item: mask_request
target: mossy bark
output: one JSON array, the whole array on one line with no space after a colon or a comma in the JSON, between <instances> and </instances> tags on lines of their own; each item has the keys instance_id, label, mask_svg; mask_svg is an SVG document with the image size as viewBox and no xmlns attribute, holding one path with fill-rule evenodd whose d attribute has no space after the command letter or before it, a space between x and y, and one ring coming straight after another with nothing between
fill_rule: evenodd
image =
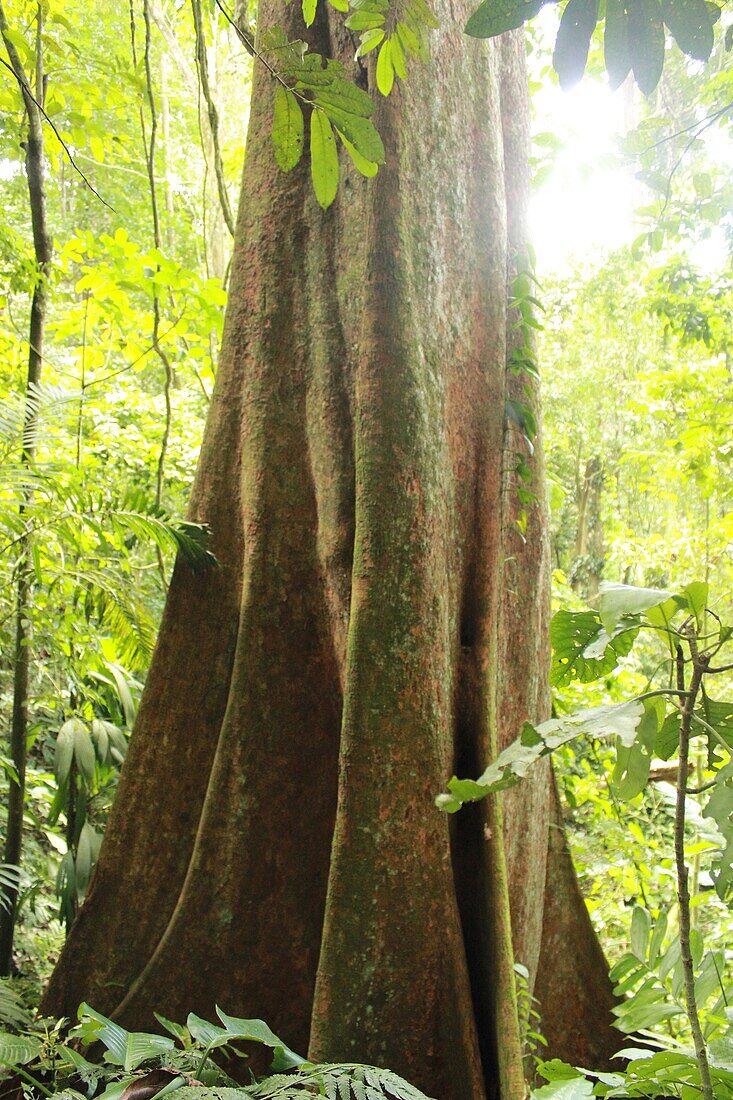
<instances>
[{"instance_id":1,"label":"mossy bark","mask_svg":"<svg viewBox=\"0 0 733 1100\"><path fill-rule=\"evenodd\" d=\"M524 235L527 108L520 37L478 44L459 34L468 10L443 3L430 66L419 68L376 111L389 162L370 183L345 164L337 202L325 213L315 204L305 163L286 176L276 170L268 140L273 88L265 72L257 72L222 357L190 515L211 525L220 568L203 579L176 567L158 648L93 885L46 994L45 1010L71 1013L83 997L127 1024L149 1025L153 1008L173 1017L212 1012L215 1002L234 1014L263 1017L289 1042L319 1058L367 1060L391 1066L442 1100L516 1099L524 1095L513 981L511 936L534 974L540 958L551 780L545 771L500 808L494 801L449 819L434 809L434 797L451 773L480 770L525 717L545 717L547 585L541 450L533 458L535 492L526 545L517 534L512 438L504 418L510 326L507 289ZM353 45L338 18L320 14L312 34L314 48L352 64ZM261 3L261 20L290 18L298 36L297 10Z\"/></svg>"}]
</instances>

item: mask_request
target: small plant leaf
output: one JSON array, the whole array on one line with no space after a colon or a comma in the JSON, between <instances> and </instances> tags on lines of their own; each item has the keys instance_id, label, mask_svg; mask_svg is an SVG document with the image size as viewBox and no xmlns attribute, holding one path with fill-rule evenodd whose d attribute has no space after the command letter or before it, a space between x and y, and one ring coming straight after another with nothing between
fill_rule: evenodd
<instances>
[{"instance_id":1,"label":"small plant leaf","mask_svg":"<svg viewBox=\"0 0 733 1100\"><path fill-rule=\"evenodd\" d=\"M290 89L278 83L275 94L272 136L275 158L279 168L286 172L295 167L301 159L304 143L304 123L302 109L296 97Z\"/></svg>"},{"instance_id":2,"label":"small plant leaf","mask_svg":"<svg viewBox=\"0 0 733 1100\"><path fill-rule=\"evenodd\" d=\"M331 204L337 195L339 175L338 155L332 125L322 109L314 109L311 115L310 138L311 174L314 191L318 202L325 211Z\"/></svg>"}]
</instances>

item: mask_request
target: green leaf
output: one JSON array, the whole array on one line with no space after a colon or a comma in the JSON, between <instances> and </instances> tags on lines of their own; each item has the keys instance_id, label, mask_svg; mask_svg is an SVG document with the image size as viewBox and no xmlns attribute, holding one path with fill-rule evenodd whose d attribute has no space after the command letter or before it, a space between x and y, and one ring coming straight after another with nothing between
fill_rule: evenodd
<instances>
[{"instance_id":1,"label":"green leaf","mask_svg":"<svg viewBox=\"0 0 733 1100\"><path fill-rule=\"evenodd\" d=\"M671 759L675 754L679 746L680 728L680 716L678 711L671 711L666 716L655 738L654 755L665 761Z\"/></svg>"},{"instance_id":2,"label":"green leaf","mask_svg":"<svg viewBox=\"0 0 733 1100\"><path fill-rule=\"evenodd\" d=\"M709 591L709 586L707 582L699 581L688 584L683 590L683 594L687 601L688 607L695 617L698 630L702 629L705 612L707 606Z\"/></svg>"},{"instance_id":3,"label":"green leaf","mask_svg":"<svg viewBox=\"0 0 733 1100\"><path fill-rule=\"evenodd\" d=\"M641 963L647 959L647 948L651 932L651 918L649 913L643 906L635 905L632 914L630 937L631 952Z\"/></svg>"},{"instance_id":4,"label":"green leaf","mask_svg":"<svg viewBox=\"0 0 733 1100\"><path fill-rule=\"evenodd\" d=\"M57 782L60 786L64 785L68 779L74 755L75 735L77 726L84 726L78 718L71 718L63 724L56 739L54 771Z\"/></svg>"},{"instance_id":5,"label":"green leaf","mask_svg":"<svg viewBox=\"0 0 733 1100\"><path fill-rule=\"evenodd\" d=\"M385 37L385 33L383 29L376 28L366 31L361 37L360 44L356 52L356 57L364 57L381 43Z\"/></svg>"},{"instance_id":6,"label":"green leaf","mask_svg":"<svg viewBox=\"0 0 733 1100\"><path fill-rule=\"evenodd\" d=\"M467 35L478 38L489 38L517 28L536 16L548 0L484 0L468 19L465 29Z\"/></svg>"},{"instance_id":7,"label":"green leaf","mask_svg":"<svg viewBox=\"0 0 733 1100\"><path fill-rule=\"evenodd\" d=\"M315 18L317 7L317 0L302 0L302 14L306 26L309 27L313 24Z\"/></svg>"},{"instance_id":8,"label":"green leaf","mask_svg":"<svg viewBox=\"0 0 733 1100\"><path fill-rule=\"evenodd\" d=\"M574 681L589 682L604 676L615 668L619 659L631 650L638 631L634 623L620 622L610 636L604 629L598 614L593 611L573 612L562 610L556 613L551 621L550 632L553 654L550 680L553 686L565 686Z\"/></svg>"},{"instance_id":9,"label":"green leaf","mask_svg":"<svg viewBox=\"0 0 733 1100\"><path fill-rule=\"evenodd\" d=\"M225 1045L232 1040L226 1028L203 1019L190 1012L186 1022L186 1026L192 1037L205 1047L213 1047Z\"/></svg>"},{"instance_id":10,"label":"green leaf","mask_svg":"<svg viewBox=\"0 0 733 1100\"><path fill-rule=\"evenodd\" d=\"M630 746L619 745L617 749L617 760L613 775L613 785L620 798L629 800L637 796L647 785L656 737L659 726L664 719L664 704L661 698L644 700L644 714L639 724L635 740Z\"/></svg>"},{"instance_id":11,"label":"green leaf","mask_svg":"<svg viewBox=\"0 0 733 1100\"><path fill-rule=\"evenodd\" d=\"M664 33L660 6L658 0L627 0L629 48L632 68L636 82L643 93L649 96L657 86L663 69L665 48Z\"/></svg>"},{"instance_id":12,"label":"green leaf","mask_svg":"<svg viewBox=\"0 0 733 1100\"><path fill-rule=\"evenodd\" d=\"M692 58L703 61L707 60L711 54L714 42L714 24L720 14L720 9L704 0L662 0L661 9L663 19L682 52Z\"/></svg>"},{"instance_id":13,"label":"green leaf","mask_svg":"<svg viewBox=\"0 0 733 1100\"><path fill-rule=\"evenodd\" d=\"M314 108L311 115L310 138L311 172L312 182L317 200L324 210L331 205L337 193L339 176L338 154L331 124L323 110Z\"/></svg>"},{"instance_id":14,"label":"green leaf","mask_svg":"<svg viewBox=\"0 0 733 1100\"><path fill-rule=\"evenodd\" d=\"M75 727L74 736L74 756L78 770L88 789L91 789L94 783L96 767L96 756L93 743L88 729L85 724L79 721Z\"/></svg>"},{"instance_id":15,"label":"green leaf","mask_svg":"<svg viewBox=\"0 0 733 1100\"><path fill-rule=\"evenodd\" d=\"M579 81L583 74L586 64L590 40L598 18L598 0L568 0L561 19L553 55L553 65L558 75L562 89L568 89Z\"/></svg>"},{"instance_id":16,"label":"green leaf","mask_svg":"<svg viewBox=\"0 0 733 1100\"><path fill-rule=\"evenodd\" d=\"M640 614L650 608L659 605L674 595L666 590L650 589L609 582L601 582L600 589L599 614L606 631L611 633L623 616Z\"/></svg>"},{"instance_id":17,"label":"green leaf","mask_svg":"<svg viewBox=\"0 0 733 1100\"><path fill-rule=\"evenodd\" d=\"M621 85L628 75L631 69L631 63L628 40L628 20L625 0L606 0L606 12L604 34L604 58L611 88L615 90Z\"/></svg>"},{"instance_id":18,"label":"green leaf","mask_svg":"<svg viewBox=\"0 0 733 1100\"><path fill-rule=\"evenodd\" d=\"M370 178L376 175L378 171L378 165L364 158L352 144L348 140L343 133L339 130L339 135L354 165L363 176Z\"/></svg>"},{"instance_id":19,"label":"green leaf","mask_svg":"<svg viewBox=\"0 0 733 1100\"><path fill-rule=\"evenodd\" d=\"M0 1031L0 1064L10 1068L29 1063L39 1057L42 1045L40 1040L30 1035L16 1035Z\"/></svg>"},{"instance_id":20,"label":"green leaf","mask_svg":"<svg viewBox=\"0 0 733 1100\"><path fill-rule=\"evenodd\" d=\"M256 1041L273 1048L274 1052L273 1068L278 1072L308 1064L306 1059L292 1051L269 1027L265 1022L259 1019L243 1019L230 1016L217 1007L216 1011L231 1038L249 1041Z\"/></svg>"},{"instance_id":21,"label":"green leaf","mask_svg":"<svg viewBox=\"0 0 733 1100\"><path fill-rule=\"evenodd\" d=\"M394 68L392 60L390 39L388 39L382 45L379 52L376 68L376 81L378 89L383 96L388 96L392 89L394 82Z\"/></svg>"},{"instance_id":22,"label":"green leaf","mask_svg":"<svg viewBox=\"0 0 733 1100\"><path fill-rule=\"evenodd\" d=\"M507 747L477 780L453 778L448 782L448 792L438 796L436 803L439 809L451 813L456 812L463 803L484 798L487 794L510 787L524 777L535 762L559 747L581 736L593 738L618 737L625 746L633 745L645 708L640 700L593 708L560 718L553 718L534 727L525 722L521 736Z\"/></svg>"},{"instance_id":23,"label":"green leaf","mask_svg":"<svg viewBox=\"0 0 733 1100\"><path fill-rule=\"evenodd\" d=\"M173 1039L163 1036L145 1033L130 1033L83 1002L79 1010L82 1038L85 1043L101 1041L108 1051L108 1060L123 1067L127 1072L132 1072L144 1061L157 1058L173 1049L175 1045Z\"/></svg>"},{"instance_id":24,"label":"green leaf","mask_svg":"<svg viewBox=\"0 0 733 1100\"><path fill-rule=\"evenodd\" d=\"M390 38L390 44L391 58L397 77L402 80L407 80L407 72L405 55L398 34L393 34Z\"/></svg>"},{"instance_id":25,"label":"green leaf","mask_svg":"<svg viewBox=\"0 0 733 1100\"><path fill-rule=\"evenodd\" d=\"M304 143L304 121L301 107L294 93L278 83L275 94L272 138L276 162L281 170L286 172L294 168L301 159Z\"/></svg>"},{"instance_id":26,"label":"green leaf","mask_svg":"<svg viewBox=\"0 0 733 1100\"><path fill-rule=\"evenodd\" d=\"M384 163L385 157L384 147L380 136L373 124L370 120L324 105L324 110L332 124L342 133L358 152L364 160L378 165Z\"/></svg>"}]
</instances>

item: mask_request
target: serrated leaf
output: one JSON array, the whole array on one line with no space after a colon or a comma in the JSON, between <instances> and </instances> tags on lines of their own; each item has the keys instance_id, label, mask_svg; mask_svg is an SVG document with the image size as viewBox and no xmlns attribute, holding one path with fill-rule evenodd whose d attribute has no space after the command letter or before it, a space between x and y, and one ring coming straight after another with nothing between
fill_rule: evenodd
<instances>
[{"instance_id":1,"label":"serrated leaf","mask_svg":"<svg viewBox=\"0 0 733 1100\"><path fill-rule=\"evenodd\" d=\"M622 84L631 70L631 63L628 40L628 22L625 0L606 0L606 12L604 32L604 58L611 88L615 90Z\"/></svg>"},{"instance_id":2,"label":"serrated leaf","mask_svg":"<svg viewBox=\"0 0 733 1100\"><path fill-rule=\"evenodd\" d=\"M304 145L304 121L301 106L292 91L278 83L275 94L272 136L275 160L281 170L287 172L296 166L301 158Z\"/></svg>"},{"instance_id":3,"label":"serrated leaf","mask_svg":"<svg viewBox=\"0 0 733 1100\"><path fill-rule=\"evenodd\" d=\"M714 43L714 24L719 14L719 8L716 17L706 0L662 0L661 9L662 17L682 52L693 59L704 61L710 57Z\"/></svg>"},{"instance_id":4,"label":"serrated leaf","mask_svg":"<svg viewBox=\"0 0 733 1100\"><path fill-rule=\"evenodd\" d=\"M484 0L468 19L465 29L467 35L478 38L489 38L517 28L536 16L547 0Z\"/></svg>"},{"instance_id":5,"label":"serrated leaf","mask_svg":"<svg viewBox=\"0 0 733 1100\"><path fill-rule=\"evenodd\" d=\"M338 153L331 123L322 109L314 109L311 114L310 139L311 175L314 191L318 202L324 210L330 206L337 194L339 177Z\"/></svg>"},{"instance_id":6,"label":"serrated leaf","mask_svg":"<svg viewBox=\"0 0 733 1100\"><path fill-rule=\"evenodd\" d=\"M391 93L394 83L395 74L392 60L390 39L387 39L382 45L379 52L376 67L376 79L377 87L381 94L386 97Z\"/></svg>"},{"instance_id":7,"label":"serrated leaf","mask_svg":"<svg viewBox=\"0 0 733 1100\"><path fill-rule=\"evenodd\" d=\"M665 48L664 33L660 6L658 0L627 0L629 47L632 68L636 82L644 95L650 95L657 86L663 69Z\"/></svg>"},{"instance_id":8,"label":"serrated leaf","mask_svg":"<svg viewBox=\"0 0 733 1100\"><path fill-rule=\"evenodd\" d=\"M561 19L553 54L553 64L563 89L568 89L580 80L585 69L590 41L594 29L598 18L598 0L568 0Z\"/></svg>"}]
</instances>

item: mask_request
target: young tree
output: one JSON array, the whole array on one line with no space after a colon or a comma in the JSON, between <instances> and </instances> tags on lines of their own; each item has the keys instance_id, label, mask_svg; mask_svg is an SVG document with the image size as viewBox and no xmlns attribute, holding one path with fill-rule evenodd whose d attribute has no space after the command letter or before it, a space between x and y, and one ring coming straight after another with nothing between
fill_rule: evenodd
<instances>
[{"instance_id":1,"label":"young tree","mask_svg":"<svg viewBox=\"0 0 733 1100\"><path fill-rule=\"evenodd\" d=\"M316 203L304 162L285 175L276 166L270 143L274 83L261 65L256 73L225 336L189 515L210 525L218 568L196 576L178 562L135 732L94 880L46 994L45 1011L72 1013L83 998L127 1024L149 1024L154 1009L172 1017L221 1005L229 1011L264 1018L296 1047L308 1046L313 1056L385 1063L445 1100L524 1096L512 957L523 961L543 995L545 1026L556 1053L597 1065L613 1048L610 989L562 838L550 772L542 771L504 801L477 805L449 819L433 803L449 773L479 771L527 717L546 717L547 556L540 448L530 457L521 431L504 417L507 398L521 411L532 382L508 369L513 346L527 334L510 302L525 241L527 108L521 36L477 44L460 35L470 9L442 2L430 66L417 67L374 116L388 151L387 165L369 182L343 162L337 202L326 212ZM354 44L339 17L320 10L308 36L313 49L342 61L361 84L374 81L374 67L353 62ZM291 37L303 37L295 10L264 0L258 34L285 18ZM520 454L534 497L528 506L516 472Z\"/></svg>"}]
</instances>

